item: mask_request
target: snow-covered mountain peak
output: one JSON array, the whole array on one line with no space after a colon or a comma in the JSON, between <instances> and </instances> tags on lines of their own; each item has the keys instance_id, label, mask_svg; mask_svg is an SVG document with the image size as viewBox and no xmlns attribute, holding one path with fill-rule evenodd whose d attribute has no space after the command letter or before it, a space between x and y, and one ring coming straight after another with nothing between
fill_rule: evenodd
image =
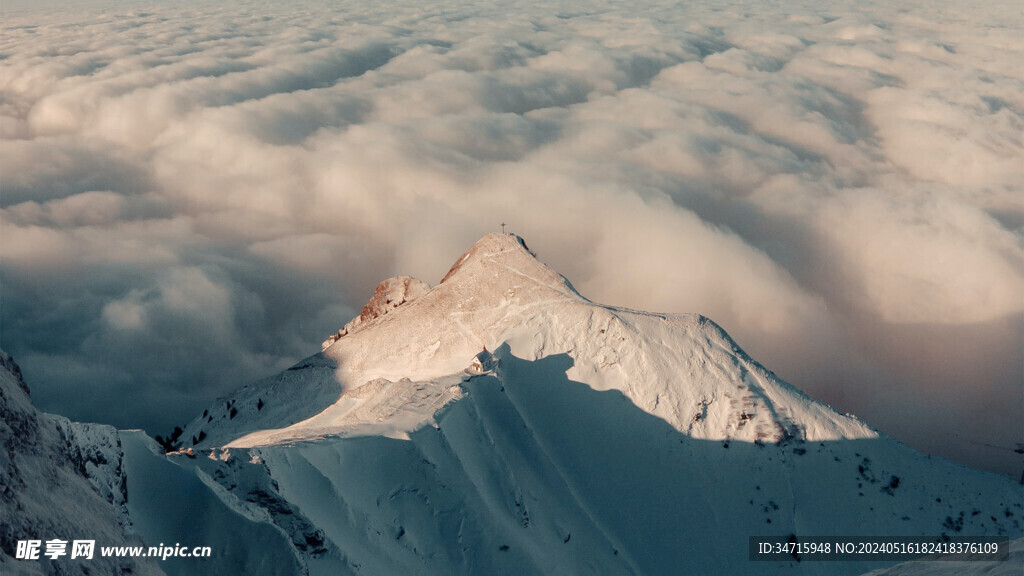
<instances>
[{"instance_id":1,"label":"snow-covered mountain peak","mask_svg":"<svg viewBox=\"0 0 1024 576\"><path fill-rule=\"evenodd\" d=\"M596 304L577 294L566 279L537 260L518 236L491 234L471 246L436 287L409 300L405 282L385 282L370 300L384 307L318 353L277 376L248 386L215 404L184 429L198 454L169 458L198 475L247 519L265 518L286 532L308 573L669 574L687 570L703 574L856 574L876 565L849 563L747 563L750 534L829 534L952 535L958 532L1019 534L1023 506L1011 480L975 472L919 454L800 392L752 359L713 321L697 314L655 314Z\"/></svg>"},{"instance_id":2,"label":"snow-covered mountain peak","mask_svg":"<svg viewBox=\"0 0 1024 576\"><path fill-rule=\"evenodd\" d=\"M511 336L510 331L543 311L589 306L589 301L579 295L565 278L536 259L522 238L511 234L487 234L459 258L436 287L424 293L425 285L409 278L400 305L380 301L383 294L391 293L389 281L381 284L359 317L325 342L324 354L338 362L341 382L347 389L375 379L431 379L463 370L476 353L486 347L494 348ZM380 307L386 308L387 314L367 313Z\"/></svg>"},{"instance_id":3,"label":"snow-covered mountain peak","mask_svg":"<svg viewBox=\"0 0 1024 576\"><path fill-rule=\"evenodd\" d=\"M462 396L457 385L462 377L481 374L479 353L488 350L512 359L533 362L556 355L565 355L564 372L552 381L567 377L599 391L618 390L641 409L665 421L682 434L701 439L775 443L793 439L814 441L877 437L875 430L806 396L751 359L717 324L697 314L653 314L595 304L578 294L568 280L536 259L521 237L505 234L488 234L472 246L433 289L407 276L381 282L360 315L324 343L323 352L277 377L246 388L220 402L186 427L184 435L198 446L244 447L283 443L334 435L375 434L399 438L434 420L435 411Z\"/></svg>"},{"instance_id":4,"label":"snow-covered mountain peak","mask_svg":"<svg viewBox=\"0 0 1024 576\"><path fill-rule=\"evenodd\" d=\"M510 288L521 286L525 280L571 297L580 296L565 278L538 260L533 252L528 248L524 239L516 234L491 233L480 239L457 260L441 281L442 285L447 283L468 284L476 288L492 290L503 282Z\"/></svg>"}]
</instances>

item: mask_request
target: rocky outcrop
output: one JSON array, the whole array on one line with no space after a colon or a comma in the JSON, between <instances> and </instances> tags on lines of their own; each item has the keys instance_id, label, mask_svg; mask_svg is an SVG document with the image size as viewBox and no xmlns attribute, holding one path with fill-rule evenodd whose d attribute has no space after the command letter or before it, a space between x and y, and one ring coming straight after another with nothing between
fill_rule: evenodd
<instances>
[{"instance_id":1,"label":"rocky outcrop","mask_svg":"<svg viewBox=\"0 0 1024 576\"><path fill-rule=\"evenodd\" d=\"M378 285L370 299L363 307L359 316L348 323L340 330L326 339L322 344L322 350L325 350L341 338L361 328L371 321L427 293L430 289L429 285L417 279L407 276L399 276L385 280Z\"/></svg>"}]
</instances>

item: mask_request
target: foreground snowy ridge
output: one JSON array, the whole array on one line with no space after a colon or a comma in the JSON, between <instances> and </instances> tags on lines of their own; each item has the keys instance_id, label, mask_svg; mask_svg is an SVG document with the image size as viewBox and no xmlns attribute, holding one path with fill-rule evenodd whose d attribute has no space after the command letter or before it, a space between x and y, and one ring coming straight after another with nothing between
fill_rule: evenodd
<instances>
[{"instance_id":1,"label":"foreground snowy ridge","mask_svg":"<svg viewBox=\"0 0 1024 576\"><path fill-rule=\"evenodd\" d=\"M715 323L699 315L646 313L598 305L581 296L564 277L539 262L518 236L490 234L471 247L434 289L406 276L384 281L358 318L327 340L324 350L277 375L249 385L218 401L185 427L178 440L188 451L168 455L142 432L113 433L126 482L126 508L132 529L147 541L212 546L212 559L173 559L159 565L169 574L738 574L859 574L888 565L868 562L748 562L748 537L759 535L914 535L931 538L987 534L1021 536L1024 505L1019 485L1009 479L924 456L798 391L753 360ZM111 494L118 483L106 480L90 484L96 494ZM123 505L115 496L107 498L112 509Z\"/></svg>"},{"instance_id":2,"label":"foreground snowy ridge","mask_svg":"<svg viewBox=\"0 0 1024 576\"><path fill-rule=\"evenodd\" d=\"M91 561L70 563L65 560L18 561L14 559L17 542L23 540L50 540L95 539L98 546L137 546L143 544L137 535L133 535L126 506L126 477L119 433L109 426L71 422L62 417L38 412L31 402L28 388L16 363L6 352L0 349L0 574L118 574L155 575L163 574L157 562L148 559L118 558L96 558Z\"/></svg>"}]
</instances>

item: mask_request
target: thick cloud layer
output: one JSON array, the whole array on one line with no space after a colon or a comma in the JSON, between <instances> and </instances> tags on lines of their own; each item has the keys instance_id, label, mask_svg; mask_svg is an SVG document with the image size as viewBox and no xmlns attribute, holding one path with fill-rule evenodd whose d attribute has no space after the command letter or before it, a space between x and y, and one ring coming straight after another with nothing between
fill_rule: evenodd
<instances>
[{"instance_id":1,"label":"thick cloud layer","mask_svg":"<svg viewBox=\"0 0 1024 576\"><path fill-rule=\"evenodd\" d=\"M318 342L349 320L381 279L401 272L436 284L458 253L504 220L592 300L641 309L702 312L722 324L756 357L802 389L924 450L1007 473L1019 474L1024 406L1024 41L1014 3L833 5L811 2L586 4L546 7L531 3L232 2L99 5L21 12L11 4L0 25L0 341L22 364L41 407L73 417L162 432L190 417L213 397L318 350Z\"/></svg>"}]
</instances>

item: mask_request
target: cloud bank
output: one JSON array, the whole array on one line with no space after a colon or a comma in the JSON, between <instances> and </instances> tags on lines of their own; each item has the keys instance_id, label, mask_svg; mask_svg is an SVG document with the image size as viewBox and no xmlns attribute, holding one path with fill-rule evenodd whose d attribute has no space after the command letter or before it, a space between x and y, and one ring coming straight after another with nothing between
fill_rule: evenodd
<instances>
[{"instance_id":1,"label":"cloud bank","mask_svg":"<svg viewBox=\"0 0 1024 576\"><path fill-rule=\"evenodd\" d=\"M1024 385L1024 48L1012 3L843 5L815 3L593 3L546 8L532 3L375 3L305 1L280 5L231 0L219 3L121 3L22 11L12 4L0 27L0 344L19 358L43 410L162 434L220 394L304 357L355 314L380 279L406 273L435 284L465 247L503 221L595 301L649 310L704 313L722 325L757 358L805 391L923 450L1003 472L1019 474Z\"/></svg>"}]
</instances>

